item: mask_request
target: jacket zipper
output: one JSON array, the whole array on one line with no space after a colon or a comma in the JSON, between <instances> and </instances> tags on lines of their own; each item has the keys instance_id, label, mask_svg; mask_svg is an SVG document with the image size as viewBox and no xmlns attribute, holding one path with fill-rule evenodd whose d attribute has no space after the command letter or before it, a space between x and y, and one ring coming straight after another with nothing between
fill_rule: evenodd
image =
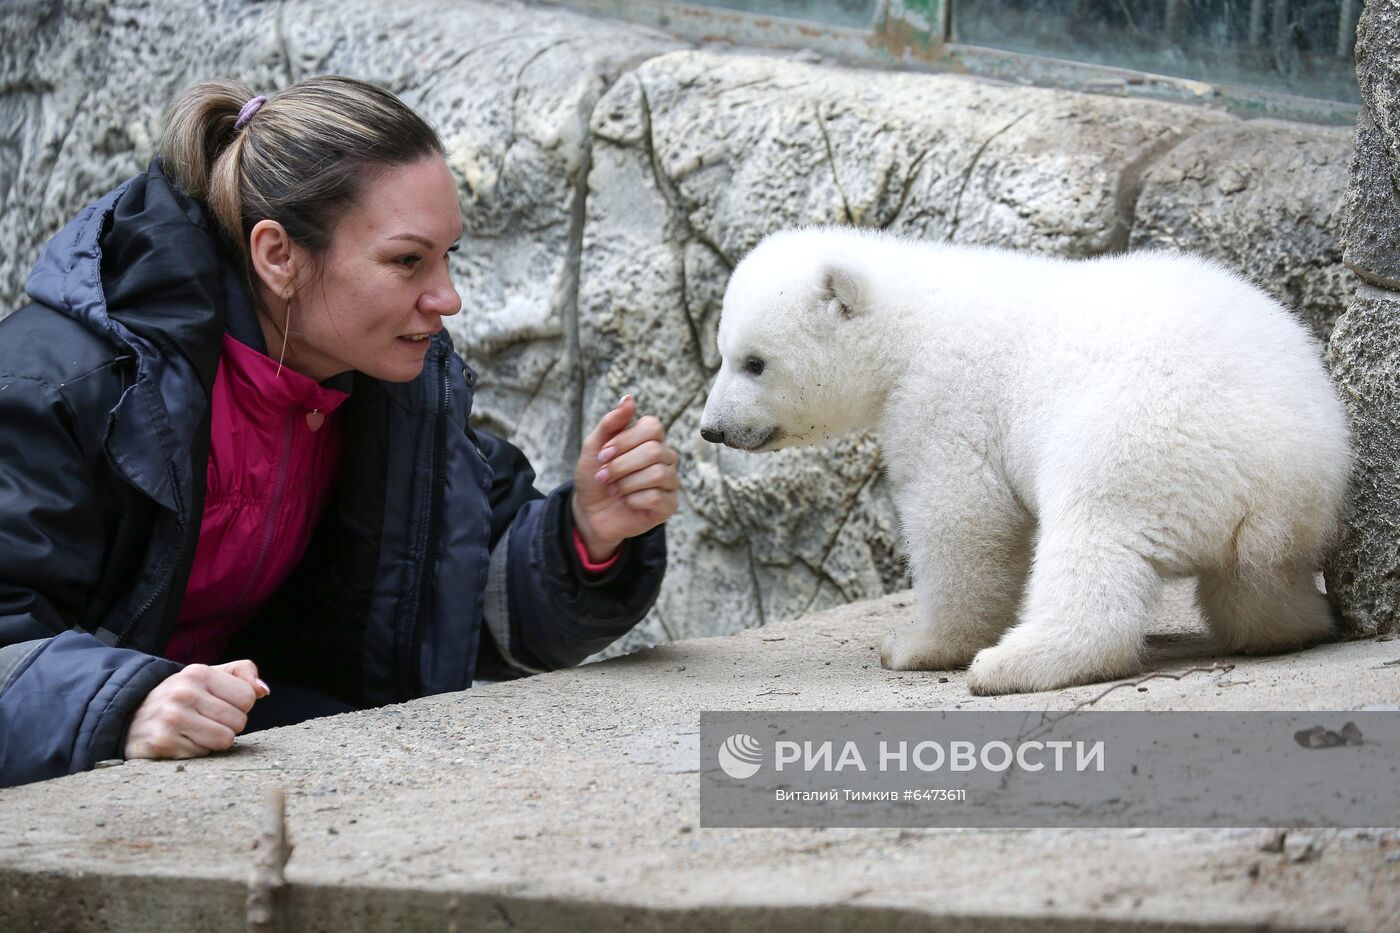
<instances>
[{"instance_id":1,"label":"jacket zipper","mask_svg":"<svg viewBox=\"0 0 1400 933\"><path fill-rule=\"evenodd\" d=\"M441 509L439 493L445 468L445 441L447 414L451 399L450 370L447 350L439 355L440 374L437 412L435 419L432 458L432 468L429 479L426 529L427 538L421 549L424 558L420 564L417 585L417 600L411 623L410 651L405 660L400 679L401 694L404 699L421 694L421 655L427 609L441 532Z\"/></svg>"},{"instance_id":2,"label":"jacket zipper","mask_svg":"<svg viewBox=\"0 0 1400 933\"><path fill-rule=\"evenodd\" d=\"M265 521L262 540L256 561L237 597L230 603L230 608L238 606L256 582L264 565L273 540L282 501L284 497L287 473L289 468L293 444L296 414L295 410L289 410L284 420L282 451L272 501Z\"/></svg>"},{"instance_id":3,"label":"jacket zipper","mask_svg":"<svg viewBox=\"0 0 1400 933\"><path fill-rule=\"evenodd\" d=\"M117 635L113 646L120 646L126 643L138 621L146 615L169 587L173 581L182 553L182 549L167 549L167 555L158 572L159 582L138 609L130 615L122 629ZM177 513L176 518L177 529L183 541L187 523ZM172 484L177 480L172 474Z\"/></svg>"}]
</instances>

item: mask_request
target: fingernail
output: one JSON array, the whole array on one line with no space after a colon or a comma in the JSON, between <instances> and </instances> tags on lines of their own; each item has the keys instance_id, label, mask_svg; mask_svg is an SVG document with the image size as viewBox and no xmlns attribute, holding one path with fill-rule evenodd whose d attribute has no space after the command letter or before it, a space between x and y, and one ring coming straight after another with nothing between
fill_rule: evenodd
<instances>
[{"instance_id":1,"label":"fingernail","mask_svg":"<svg viewBox=\"0 0 1400 933\"><path fill-rule=\"evenodd\" d=\"M616 407L620 408L631 398L630 393L628 394L624 394L619 400Z\"/></svg>"},{"instance_id":2,"label":"fingernail","mask_svg":"<svg viewBox=\"0 0 1400 933\"><path fill-rule=\"evenodd\" d=\"M255 683L264 691L265 695L270 693L270 688L265 681L260 678L255 678Z\"/></svg>"},{"instance_id":3,"label":"fingernail","mask_svg":"<svg viewBox=\"0 0 1400 933\"><path fill-rule=\"evenodd\" d=\"M595 480L600 483L605 483L609 476L609 471L605 468L595 472Z\"/></svg>"},{"instance_id":4,"label":"fingernail","mask_svg":"<svg viewBox=\"0 0 1400 933\"><path fill-rule=\"evenodd\" d=\"M607 447L600 451L598 455L598 460L603 463L609 462L616 454L615 448Z\"/></svg>"}]
</instances>

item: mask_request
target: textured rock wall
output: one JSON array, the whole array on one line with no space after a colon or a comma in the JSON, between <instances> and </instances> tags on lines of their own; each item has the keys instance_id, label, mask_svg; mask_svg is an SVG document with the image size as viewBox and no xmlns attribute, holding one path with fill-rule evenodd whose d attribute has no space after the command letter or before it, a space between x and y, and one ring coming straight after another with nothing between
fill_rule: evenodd
<instances>
[{"instance_id":1,"label":"textured rock wall","mask_svg":"<svg viewBox=\"0 0 1400 933\"><path fill-rule=\"evenodd\" d=\"M858 436L823 449L747 457L699 442L696 423L717 359L713 334L728 272L765 233L792 224L851 223L955 242L994 244L1072 256L1094 256L1134 247L1181 248L1216 256L1296 307L1325 336L1354 291L1336 246L1350 131L1238 119L1206 109L987 83L954 76L860 72L779 58L694 51L645 29L541 7L482 0L286 0L274 4L241 0L25 0L0 11L0 307L18 304L24 278L43 242L83 203L143 165L151 154L161 107L182 85L226 72L266 89L314 72L344 72L382 83L420 110L443 132L469 232L454 267L465 310L449 323L459 347L482 373L478 418L523 446L548 486L569 476L580 434L624 391L665 420L683 459L683 509L670 526L673 566L657 609L624 645L735 629L889 591L903 585L901 546L876 444Z\"/></svg>"},{"instance_id":2,"label":"textured rock wall","mask_svg":"<svg viewBox=\"0 0 1400 933\"><path fill-rule=\"evenodd\" d=\"M1400 270L1400 1L1370 0L1358 25L1357 66L1363 101L1347 193L1343 235L1346 265L1363 281L1344 316L1338 321L1327 353L1351 418L1356 459L1353 473L1350 510L1341 540L1326 572L1328 588L1353 634L1366 635L1400 631L1400 448Z\"/></svg>"}]
</instances>

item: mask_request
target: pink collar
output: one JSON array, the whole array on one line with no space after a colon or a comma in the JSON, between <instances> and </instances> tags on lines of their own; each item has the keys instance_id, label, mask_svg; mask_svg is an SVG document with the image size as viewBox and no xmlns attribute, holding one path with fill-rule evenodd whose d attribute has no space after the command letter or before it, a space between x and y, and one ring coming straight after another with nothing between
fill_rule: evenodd
<instances>
[{"instance_id":1,"label":"pink collar","mask_svg":"<svg viewBox=\"0 0 1400 933\"><path fill-rule=\"evenodd\" d=\"M283 366L279 371L278 361L242 343L225 332L223 339L221 365L225 367L230 389L237 394L239 408L251 416L279 417L289 410L300 409L309 413L317 412L323 415L334 410L348 398L348 393L321 385L309 377Z\"/></svg>"}]
</instances>

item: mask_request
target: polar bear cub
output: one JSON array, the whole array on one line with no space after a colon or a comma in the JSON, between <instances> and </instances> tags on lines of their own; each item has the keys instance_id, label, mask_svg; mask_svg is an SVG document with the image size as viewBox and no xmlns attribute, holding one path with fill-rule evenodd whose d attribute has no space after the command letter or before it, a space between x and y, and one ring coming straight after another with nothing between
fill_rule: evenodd
<instances>
[{"instance_id":1,"label":"polar bear cub","mask_svg":"<svg viewBox=\"0 0 1400 933\"><path fill-rule=\"evenodd\" d=\"M963 668L973 693L994 694L1043 690L1130 675L1141 667L1146 625L1165 578L1194 575L1201 607L1224 650L1275 653L1315 643L1332 633L1330 608L1312 578L1344 500L1350 461L1347 421L1312 334L1276 301L1232 273L1200 258L1149 252L1076 262L998 250L931 244L853 229L808 228L768 236L735 269L724 297L718 340L723 362L704 409L701 432L704 439L751 452L819 443L854 429L876 429L893 489L918 603L918 622L885 642L883 664L898 671Z\"/></svg>"}]
</instances>

